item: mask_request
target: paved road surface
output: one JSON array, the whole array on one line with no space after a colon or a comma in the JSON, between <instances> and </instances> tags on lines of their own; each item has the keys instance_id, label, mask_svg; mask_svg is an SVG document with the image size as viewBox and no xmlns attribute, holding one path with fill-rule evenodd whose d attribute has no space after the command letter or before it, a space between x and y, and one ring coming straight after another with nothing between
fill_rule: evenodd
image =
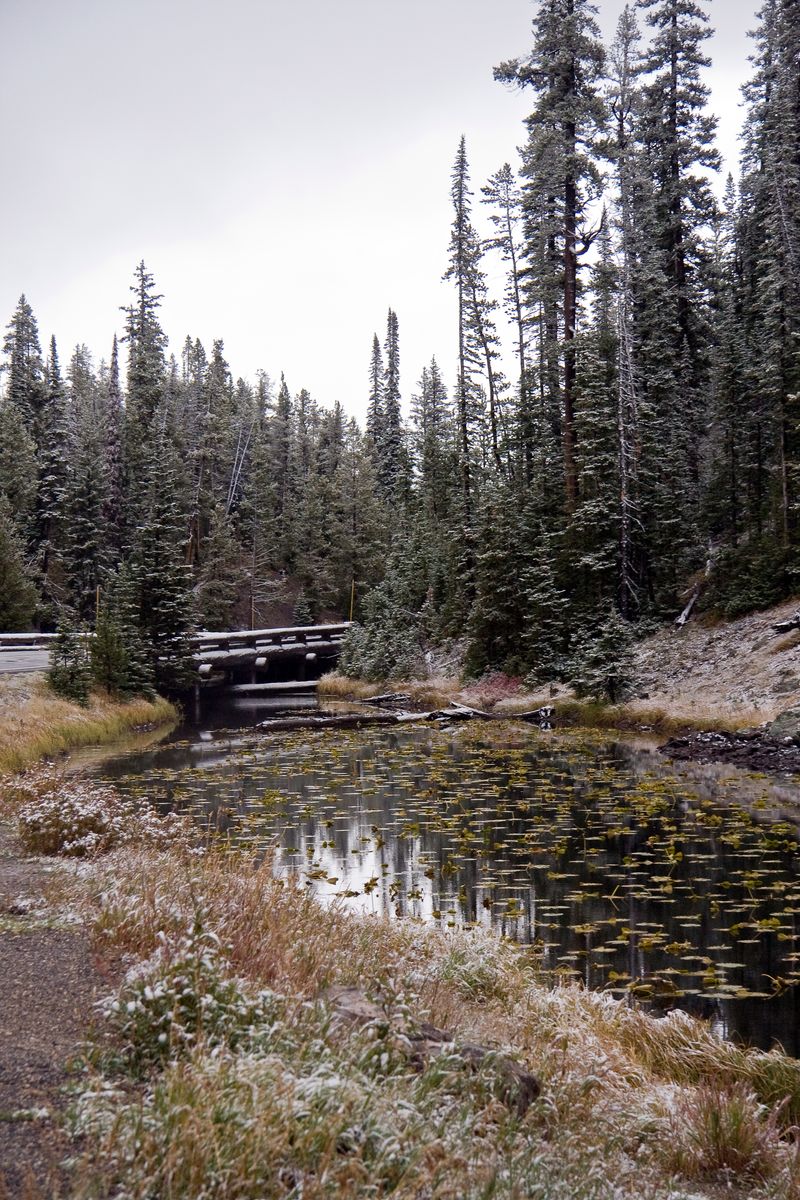
<instances>
[{"instance_id":1,"label":"paved road surface","mask_svg":"<svg viewBox=\"0 0 800 1200\"><path fill-rule=\"evenodd\" d=\"M49 650L0 650L0 674L47 671L49 664Z\"/></svg>"}]
</instances>

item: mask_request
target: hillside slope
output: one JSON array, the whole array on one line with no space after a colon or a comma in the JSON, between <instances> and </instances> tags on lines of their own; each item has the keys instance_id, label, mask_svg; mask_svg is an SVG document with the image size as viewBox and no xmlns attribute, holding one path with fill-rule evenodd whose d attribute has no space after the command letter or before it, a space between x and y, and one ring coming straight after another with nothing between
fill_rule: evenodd
<instances>
[{"instance_id":1,"label":"hillside slope","mask_svg":"<svg viewBox=\"0 0 800 1200\"><path fill-rule=\"evenodd\" d=\"M781 711L800 705L800 631L777 633L772 626L794 616L800 603L797 597L774 608L722 623L703 617L692 619L682 628L672 625L660 630L637 646L637 698L632 707L661 708L671 715L687 715L696 720L708 715L709 724L716 716L757 724L774 718Z\"/></svg>"}]
</instances>

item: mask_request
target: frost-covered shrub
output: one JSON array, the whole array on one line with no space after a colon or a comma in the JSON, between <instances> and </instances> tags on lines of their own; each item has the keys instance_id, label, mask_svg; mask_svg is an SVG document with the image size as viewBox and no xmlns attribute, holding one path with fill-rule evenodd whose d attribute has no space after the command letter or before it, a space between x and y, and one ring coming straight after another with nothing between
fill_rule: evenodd
<instances>
[{"instance_id":1,"label":"frost-covered shrub","mask_svg":"<svg viewBox=\"0 0 800 1200\"><path fill-rule=\"evenodd\" d=\"M145 801L138 804L122 798L110 789L87 781L62 779L55 774L34 774L15 786L18 832L25 851L33 854L81 857L100 854L127 843L152 844L164 847L188 839L188 826L184 820L172 815L161 817Z\"/></svg>"},{"instance_id":2,"label":"frost-covered shrub","mask_svg":"<svg viewBox=\"0 0 800 1200\"><path fill-rule=\"evenodd\" d=\"M118 1040L123 1066L135 1074L179 1057L201 1044L209 1048L225 1046L231 1049L268 1037L271 1029L283 1010L283 999L267 989L253 994L232 972L216 935L205 929L199 917L190 932L175 943L163 936L154 956L130 970L118 994L100 1003L102 1010Z\"/></svg>"},{"instance_id":3,"label":"frost-covered shrub","mask_svg":"<svg viewBox=\"0 0 800 1200\"><path fill-rule=\"evenodd\" d=\"M114 843L115 808L107 795L87 786L74 785L64 796L51 793L38 797L22 808L18 816L18 832L24 847L30 853L49 855L81 856L104 851Z\"/></svg>"}]
</instances>

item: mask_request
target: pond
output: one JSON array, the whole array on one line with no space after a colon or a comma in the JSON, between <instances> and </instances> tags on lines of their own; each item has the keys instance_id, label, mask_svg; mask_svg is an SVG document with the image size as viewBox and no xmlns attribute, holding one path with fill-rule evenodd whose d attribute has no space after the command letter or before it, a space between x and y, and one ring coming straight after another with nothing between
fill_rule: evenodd
<instances>
[{"instance_id":1,"label":"pond","mask_svg":"<svg viewBox=\"0 0 800 1200\"><path fill-rule=\"evenodd\" d=\"M776 1043L800 1056L800 972L797 784L716 767L674 767L649 746L593 734L547 733L510 721L443 727L398 726L351 731L265 732L259 729L180 728L157 746L127 752L92 768L128 794L146 795L162 807L185 811L235 844L274 849L275 870L329 903L456 926L480 923L535 949L543 971L555 978L579 978L589 987L636 997L661 1012L676 1005L711 1019L723 1034L767 1049Z\"/></svg>"}]
</instances>

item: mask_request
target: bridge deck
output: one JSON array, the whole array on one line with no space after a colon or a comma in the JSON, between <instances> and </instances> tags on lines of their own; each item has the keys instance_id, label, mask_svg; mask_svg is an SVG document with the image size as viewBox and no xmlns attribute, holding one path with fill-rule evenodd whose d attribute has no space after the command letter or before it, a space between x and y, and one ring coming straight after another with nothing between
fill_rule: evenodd
<instances>
[{"instance_id":1,"label":"bridge deck","mask_svg":"<svg viewBox=\"0 0 800 1200\"><path fill-rule=\"evenodd\" d=\"M250 667L255 670L265 670L270 662L300 658L311 662L316 658L332 659L338 656L340 644L351 623L345 622L339 624L230 631L201 631L192 636L193 656L201 679L208 679L213 673L229 669ZM0 633L0 673L46 671L49 665L51 647L56 635L36 633Z\"/></svg>"}]
</instances>

